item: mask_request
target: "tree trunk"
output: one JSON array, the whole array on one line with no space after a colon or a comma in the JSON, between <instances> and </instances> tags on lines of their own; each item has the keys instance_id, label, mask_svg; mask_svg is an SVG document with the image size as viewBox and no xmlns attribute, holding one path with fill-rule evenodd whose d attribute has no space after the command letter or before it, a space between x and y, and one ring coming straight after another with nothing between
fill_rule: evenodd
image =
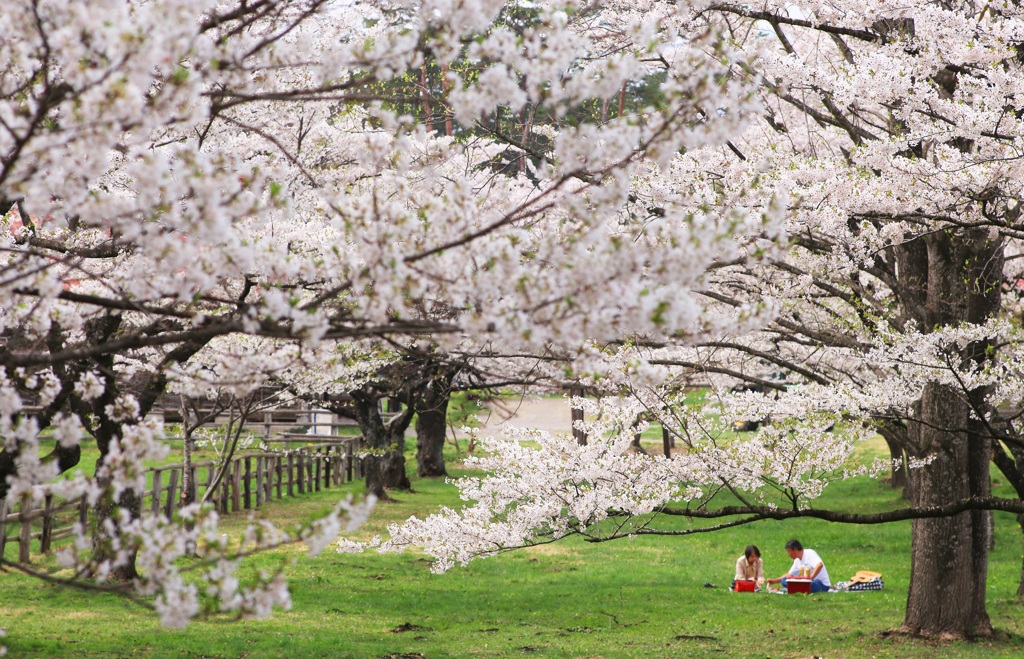
<instances>
[{"instance_id":1,"label":"tree trunk","mask_svg":"<svg viewBox=\"0 0 1024 659\"><path fill-rule=\"evenodd\" d=\"M902 446L890 440L886 437L885 439L890 453L891 475L890 484L893 489L903 489L907 484L906 458Z\"/></svg>"},{"instance_id":2,"label":"tree trunk","mask_svg":"<svg viewBox=\"0 0 1024 659\"><path fill-rule=\"evenodd\" d=\"M986 610L985 601L989 540L989 524L985 511L973 511L946 518L919 519L912 522L912 558L910 584L904 629L910 633L955 638L989 635L992 630ZM939 505L989 494L988 463L988 440L983 434L958 431L968 414L968 408L958 392L942 385L929 384L922 398L920 426L917 433L923 443L918 458L932 457L932 463L913 470L912 504L922 507Z\"/></svg>"},{"instance_id":3,"label":"tree trunk","mask_svg":"<svg viewBox=\"0 0 1024 659\"><path fill-rule=\"evenodd\" d=\"M443 454L447 428L447 412L451 391L451 383L454 372L435 379L428 383L419 393L416 399L417 467L417 475L421 477L447 477Z\"/></svg>"},{"instance_id":4,"label":"tree trunk","mask_svg":"<svg viewBox=\"0 0 1024 659\"><path fill-rule=\"evenodd\" d=\"M194 446L194 441L191 431L184 432L183 445L182 491L179 504L183 507L190 505L196 501L196 485L192 470L192 461Z\"/></svg>"},{"instance_id":5,"label":"tree trunk","mask_svg":"<svg viewBox=\"0 0 1024 659\"><path fill-rule=\"evenodd\" d=\"M197 496L197 489L192 470L193 455L195 446L194 433L201 425L197 414L193 409L190 402L181 394L180 399L180 408L182 416L183 451L182 490L180 505L185 506L195 503Z\"/></svg>"},{"instance_id":6,"label":"tree trunk","mask_svg":"<svg viewBox=\"0 0 1024 659\"><path fill-rule=\"evenodd\" d=\"M445 443L447 426L446 422L448 399L446 395L438 406L418 411L416 424L417 442L417 474L421 477L442 477L447 476L443 454L443 448Z\"/></svg>"},{"instance_id":7,"label":"tree trunk","mask_svg":"<svg viewBox=\"0 0 1024 659\"><path fill-rule=\"evenodd\" d=\"M113 561L117 559L119 552L114 550L115 542L121 530L116 510L121 509L128 510L130 520L138 519L141 515L142 499L134 490L125 490L118 497L116 503L108 495L101 498L94 508L96 520L93 532L93 559L97 561ZM109 578L116 582L127 583L137 579L139 575L136 565L137 550L133 549L124 556L125 562L115 566L110 572ZM109 481L100 483L105 492L110 492ZM108 530L105 520L113 522L112 527Z\"/></svg>"},{"instance_id":8,"label":"tree trunk","mask_svg":"<svg viewBox=\"0 0 1024 659\"><path fill-rule=\"evenodd\" d=\"M990 528L986 511L973 511L946 518L920 519L912 522L912 558L907 610L902 629L913 634L953 638L984 636L992 632L985 604ZM989 475L990 441L979 420L972 418L972 405L981 411L986 391L965 391L938 383L928 383L908 425L908 456L931 462L909 472L911 500L915 506L934 506L990 494L991 484ZM919 299L904 308L922 330L968 322L983 323L998 312L1003 254L1001 242L982 231L946 230L915 240L927 242L926 276L919 269L926 259L904 259L901 276L926 282L923 308ZM966 363L987 360L986 345L971 345L952 357Z\"/></svg>"},{"instance_id":9,"label":"tree trunk","mask_svg":"<svg viewBox=\"0 0 1024 659\"><path fill-rule=\"evenodd\" d=\"M412 413L411 409L405 410L385 425L378 406L379 398L354 393L352 410L365 440L367 453L363 459L363 466L367 491L383 501L389 499L386 489L412 489L406 473L406 468L404 455L405 441L404 434L411 420Z\"/></svg>"},{"instance_id":10,"label":"tree trunk","mask_svg":"<svg viewBox=\"0 0 1024 659\"><path fill-rule=\"evenodd\" d=\"M383 500L390 499L385 490L392 489L407 490L411 489L411 484L407 477L404 453L404 436L399 439L393 437L374 442L381 445L365 456L363 460L363 467L366 478L365 486L367 490L379 499ZM370 444L369 438L364 434Z\"/></svg>"}]
</instances>

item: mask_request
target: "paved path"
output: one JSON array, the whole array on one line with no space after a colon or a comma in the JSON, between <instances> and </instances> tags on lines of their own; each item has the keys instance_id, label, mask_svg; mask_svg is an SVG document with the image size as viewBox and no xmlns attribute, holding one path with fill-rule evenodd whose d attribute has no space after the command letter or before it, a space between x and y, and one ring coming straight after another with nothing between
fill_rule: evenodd
<instances>
[{"instance_id":1,"label":"paved path","mask_svg":"<svg viewBox=\"0 0 1024 659\"><path fill-rule=\"evenodd\" d=\"M567 398L526 398L501 401L501 407L493 404L490 407L490 414L484 411L477 414L483 424L480 434L497 435L503 427L514 427L536 428L555 433L571 433L571 412Z\"/></svg>"}]
</instances>

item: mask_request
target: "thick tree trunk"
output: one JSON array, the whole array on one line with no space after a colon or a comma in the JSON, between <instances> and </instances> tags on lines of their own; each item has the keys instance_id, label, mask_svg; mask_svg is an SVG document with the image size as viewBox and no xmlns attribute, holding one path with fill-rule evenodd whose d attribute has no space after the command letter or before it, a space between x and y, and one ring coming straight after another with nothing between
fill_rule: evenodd
<instances>
[{"instance_id":1,"label":"thick tree trunk","mask_svg":"<svg viewBox=\"0 0 1024 659\"><path fill-rule=\"evenodd\" d=\"M446 395L440 403L430 408L419 410L417 414L416 430L417 436L417 474L421 477L443 477L447 475L443 454L447 427L447 412L448 398Z\"/></svg>"},{"instance_id":2,"label":"thick tree trunk","mask_svg":"<svg viewBox=\"0 0 1024 659\"><path fill-rule=\"evenodd\" d=\"M121 530L118 522L119 516L116 511L120 509L128 511L129 519L134 520L141 516L142 499L134 490L124 490L115 502L109 497L102 498L97 504L94 509L96 519L93 531L93 560L98 561L114 561L124 558L124 562L115 566L109 573L109 578L116 582L127 583L137 579L139 574L136 568L137 550L132 550L123 555L114 548L118 543L117 538ZM107 482L101 483L105 491L110 492ZM107 520L113 522L112 527L108 530Z\"/></svg>"},{"instance_id":3,"label":"thick tree trunk","mask_svg":"<svg viewBox=\"0 0 1024 659\"><path fill-rule=\"evenodd\" d=\"M991 528L987 511L974 511L947 518L923 519L912 521L912 561L907 610L903 628L909 633L952 638L983 636L992 632L985 601L988 558ZM907 455L930 463L910 471L910 499L916 507L938 505L990 494L989 462L992 456L989 438L972 412L972 406L982 409L985 391L965 391L935 382L926 386L908 426ZM907 318L914 318L922 330L968 322L983 323L999 311L999 280L1002 269L1002 244L983 231L947 231L916 239L927 243L927 264L918 251L914 259L903 259L901 277L926 283L923 308L920 297L904 300ZM977 363L987 358L986 345L970 345L953 358Z\"/></svg>"},{"instance_id":4,"label":"thick tree trunk","mask_svg":"<svg viewBox=\"0 0 1024 659\"><path fill-rule=\"evenodd\" d=\"M989 539L988 515L983 511L973 511L946 518L921 519L912 521L912 559L910 585L904 629L910 633L946 637L973 637L992 633L985 602ZM939 505L989 494L988 463L988 440L983 435L955 430L968 417L967 406L958 392L937 384L929 384L921 401L921 422L918 434L923 443L919 458L932 458L929 465L913 470L912 504L921 507Z\"/></svg>"},{"instance_id":5,"label":"thick tree trunk","mask_svg":"<svg viewBox=\"0 0 1024 659\"><path fill-rule=\"evenodd\" d=\"M380 414L376 397L353 394L354 402L352 409L365 439L367 452L363 460L366 490L381 500L389 499L387 489L412 489L407 476L404 453L405 443L404 434L411 420L412 411L406 410L386 424Z\"/></svg>"},{"instance_id":6,"label":"thick tree trunk","mask_svg":"<svg viewBox=\"0 0 1024 659\"><path fill-rule=\"evenodd\" d=\"M367 491L382 500L390 499L386 490L408 490L412 488L405 471L405 460L402 454L391 451L381 454L369 454L363 458L363 468L366 475L366 487Z\"/></svg>"},{"instance_id":7,"label":"thick tree trunk","mask_svg":"<svg viewBox=\"0 0 1024 659\"><path fill-rule=\"evenodd\" d=\"M447 412L451 391L451 382L454 376L453 372L443 375L429 382L418 394L416 401L417 420L416 424L417 442L417 474L421 477L447 477L443 454L447 428Z\"/></svg>"}]
</instances>

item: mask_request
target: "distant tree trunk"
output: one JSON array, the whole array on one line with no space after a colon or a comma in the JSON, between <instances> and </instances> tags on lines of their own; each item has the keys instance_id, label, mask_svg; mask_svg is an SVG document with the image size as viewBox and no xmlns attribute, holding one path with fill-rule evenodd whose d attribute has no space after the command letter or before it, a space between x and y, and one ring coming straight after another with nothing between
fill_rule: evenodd
<instances>
[{"instance_id":1,"label":"distant tree trunk","mask_svg":"<svg viewBox=\"0 0 1024 659\"><path fill-rule=\"evenodd\" d=\"M110 540L118 536L121 528L117 521L119 517L114 511L119 509L127 511L130 520L138 519L141 515L142 501L140 495L133 490L124 490L115 502L108 500L101 500L94 509L96 516L96 528L94 533L93 554L95 560L114 560L119 558L119 552L114 550ZM123 557L127 560L111 569L110 577L114 582L127 583L139 578L139 574L136 567L137 550L132 549ZM113 532L108 534L104 522L107 518L114 521ZM101 482L101 486L106 487L107 483Z\"/></svg>"},{"instance_id":2,"label":"distant tree trunk","mask_svg":"<svg viewBox=\"0 0 1024 659\"><path fill-rule=\"evenodd\" d=\"M432 112L430 100L429 81L426 62L421 66L420 75L421 98L424 116L424 123L428 129L428 131L433 129L432 122Z\"/></svg>"},{"instance_id":3,"label":"distant tree trunk","mask_svg":"<svg viewBox=\"0 0 1024 659\"><path fill-rule=\"evenodd\" d=\"M196 486L192 471L192 460L194 448L194 441L193 434L198 425L198 419L182 395L181 402L183 446L182 492L180 503L183 507L196 502Z\"/></svg>"},{"instance_id":4,"label":"distant tree trunk","mask_svg":"<svg viewBox=\"0 0 1024 659\"><path fill-rule=\"evenodd\" d=\"M445 396L433 407L417 411L416 431L417 435L417 474L421 477L443 477L447 475L443 454L446 436L448 396Z\"/></svg>"},{"instance_id":5,"label":"distant tree trunk","mask_svg":"<svg viewBox=\"0 0 1024 659\"><path fill-rule=\"evenodd\" d=\"M408 407L386 423L380 413L378 403L380 398L358 392L352 394L354 402L350 410L358 423L366 444L367 453L363 459L363 466L367 491L383 501L391 498L386 494L388 489L411 489L411 484L407 478L404 454L405 442L404 433L412 419L413 409Z\"/></svg>"},{"instance_id":6,"label":"distant tree trunk","mask_svg":"<svg viewBox=\"0 0 1024 659\"><path fill-rule=\"evenodd\" d=\"M129 521L139 519L142 511L142 494L129 489L123 491L114 499L111 477L104 473L103 465L115 442L120 440L121 426L106 416L102 416L92 431L101 456L96 461L97 481L104 495L99 499L94 508L95 516L95 527L93 531L93 559L97 561L113 561L123 558L128 558L125 562L114 567L110 572L110 578L121 583L129 582L139 577L135 563L137 550L130 551L126 556L116 549L114 541L122 530L118 510L127 511ZM108 405L112 404L117 392L116 387L109 384L99 401L109 401Z\"/></svg>"},{"instance_id":7,"label":"distant tree trunk","mask_svg":"<svg viewBox=\"0 0 1024 659\"><path fill-rule=\"evenodd\" d=\"M446 63L442 65L441 73L442 81L442 88L446 105L448 104L449 96L451 89L451 83L448 78L449 69L449 65ZM445 108L445 136L451 137L453 133L452 113L448 107Z\"/></svg>"},{"instance_id":8,"label":"distant tree trunk","mask_svg":"<svg viewBox=\"0 0 1024 659\"><path fill-rule=\"evenodd\" d=\"M98 423L91 429L101 456L96 461L97 482L104 494L94 506L95 524L93 531L93 559L98 562L128 559L110 570L110 578L118 582L127 583L139 577L135 564L137 550L130 551L126 556L116 549L116 539L122 530L118 510L127 511L129 521L138 519L141 515L142 507L141 494L130 489L122 491L115 500L110 476L105 473L104 462L122 433L121 426L104 414L97 417ZM106 406L113 404L118 392L114 384L110 382L98 401Z\"/></svg>"},{"instance_id":9,"label":"distant tree trunk","mask_svg":"<svg viewBox=\"0 0 1024 659\"><path fill-rule=\"evenodd\" d=\"M447 413L451 392L451 383L454 378L455 372L442 374L430 382L416 395L417 475L421 477L442 477L447 476L443 453L446 438L447 424Z\"/></svg>"},{"instance_id":10,"label":"distant tree trunk","mask_svg":"<svg viewBox=\"0 0 1024 659\"><path fill-rule=\"evenodd\" d=\"M648 455L647 451L643 448L641 443L642 433L636 431L641 422L641 418L639 416L632 424L631 428L634 432L631 446L635 452L640 453L644 455Z\"/></svg>"},{"instance_id":11,"label":"distant tree trunk","mask_svg":"<svg viewBox=\"0 0 1024 659\"><path fill-rule=\"evenodd\" d=\"M87 427L95 439L100 455L96 462L97 482L104 494L97 502L94 509L96 519L93 537L93 559L98 562L123 560L108 573L111 579L123 583L132 581L139 577L135 564L137 550L130 550L126 556L115 547L119 544L115 540L123 530L118 510L127 511L129 521L138 519L141 515L142 505L141 494L130 489L122 491L115 499L111 476L105 473L104 463L123 433L122 424L112 419L105 411L113 407L120 393L118 382L109 377L102 395L93 401L90 409L82 400L75 400L72 404L77 407L76 412L82 419L92 421L92 425ZM96 360L101 372L114 373L113 356L103 355ZM120 317L103 319L109 326L116 327L120 322ZM151 403L142 410L143 416L151 407Z\"/></svg>"},{"instance_id":12,"label":"distant tree trunk","mask_svg":"<svg viewBox=\"0 0 1024 659\"><path fill-rule=\"evenodd\" d=\"M907 484L907 477L906 456L904 450L906 443L906 431L902 428L891 428L883 427L879 431L886 443L890 454L891 476L890 484L893 489L904 488ZM909 491L904 495L909 498Z\"/></svg>"}]
</instances>

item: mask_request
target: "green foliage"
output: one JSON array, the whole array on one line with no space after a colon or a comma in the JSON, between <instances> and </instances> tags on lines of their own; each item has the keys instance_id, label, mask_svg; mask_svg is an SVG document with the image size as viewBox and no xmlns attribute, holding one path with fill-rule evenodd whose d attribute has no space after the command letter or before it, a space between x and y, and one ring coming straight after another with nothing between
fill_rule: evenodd
<instances>
[{"instance_id":1,"label":"green foliage","mask_svg":"<svg viewBox=\"0 0 1024 659\"><path fill-rule=\"evenodd\" d=\"M460 428L464 426L475 427L480 425L475 415L485 410L480 404L477 395L473 392L451 392L447 412L447 422L450 427Z\"/></svg>"}]
</instances>

